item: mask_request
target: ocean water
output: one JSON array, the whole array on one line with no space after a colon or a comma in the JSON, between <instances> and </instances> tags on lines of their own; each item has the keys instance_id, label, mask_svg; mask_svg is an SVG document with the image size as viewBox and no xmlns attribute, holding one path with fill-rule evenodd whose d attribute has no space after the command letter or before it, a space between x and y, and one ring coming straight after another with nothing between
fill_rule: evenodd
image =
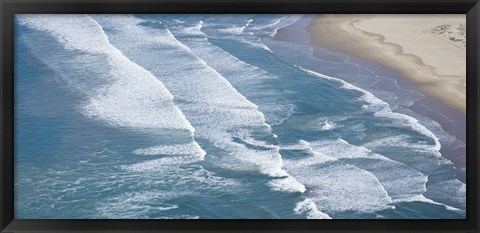
<instances>
[{"instance_id":1,"label":"ocean water","mask_svg":"<svg viewBox=\"0 0 480 233\"><path fill-rule=\"evenodd\" d=\"M313 47L306 43L295 43L271 39L278 29L308 22L309 18L298 15L17 15L15 19L15 217L19 219L106 219L186 219L325 219L334 218L357 219L384 218L442 219L465 218L466 186L458 174L466 173L441 154L442 147L458 147L458 140L441 129L437 122L399 107L421 98L418 93L404 94L365 88L375 73L359 68L358 63L348 59L318 59L313 52L332 57L343 55Z\"/></svg>"}]
</instances>

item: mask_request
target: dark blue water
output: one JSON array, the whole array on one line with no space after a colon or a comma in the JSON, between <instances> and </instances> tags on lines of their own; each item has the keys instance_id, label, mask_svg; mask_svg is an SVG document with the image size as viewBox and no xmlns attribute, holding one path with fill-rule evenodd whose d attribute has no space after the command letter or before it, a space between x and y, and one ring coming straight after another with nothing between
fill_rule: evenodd
<instances>
[{"instance_id":1,"label":"dark blue water","mask_svg":"<svg viewBox=\"0 0 480 233\"><path fill-rule=\"evenodd\" d=\"M309 70L311 50L305 45L271 40L269 35L277 29L295 23L300 16L270 15L42 15L22 15L16 17L15 58L15 143L15 215L20 219L63 218L128 218L139 219L162 218L282 218L465 218L465 184L456 179L454 165L440 154L441 143L436 134L415 118L399 113L388 103L365 90L342 81L335 76L361 75L350 63L329 64L317 63L328 72L329 76Z\"/></svg>"}]
</instances>

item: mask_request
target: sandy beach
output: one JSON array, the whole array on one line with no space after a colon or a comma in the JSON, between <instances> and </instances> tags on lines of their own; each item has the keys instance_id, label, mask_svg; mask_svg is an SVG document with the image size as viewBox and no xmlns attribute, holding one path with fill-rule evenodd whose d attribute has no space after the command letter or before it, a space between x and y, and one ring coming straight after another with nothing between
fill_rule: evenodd
<instances>
[{"instance_id":1,"label":"sandy beach","mask_svg":"<svg viewBox=\"0 0 480 233\"><path fill-rule=\"evenodd\" d=\"M319 15L313 20L308 29L312 42L333 50L347 53L376 62L397 71L412 81L419 91L440 101L448 106L466 113L466 86L465 15L357 15Z\"/></svg>"}]
</instances>

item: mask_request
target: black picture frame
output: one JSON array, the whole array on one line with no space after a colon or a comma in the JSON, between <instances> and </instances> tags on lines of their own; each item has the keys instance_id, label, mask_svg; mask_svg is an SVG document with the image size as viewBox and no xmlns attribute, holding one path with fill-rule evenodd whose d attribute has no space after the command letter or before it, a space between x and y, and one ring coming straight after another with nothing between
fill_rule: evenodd
<instances>
[{"instance_id":1,"label":"black picture frame","mask_svg":"<svg viewBox=\"0 0 480 233\"><path fill-rule=\"evenodd\" d=\"M480 178L479 174L480 162L478 158L480 142L478 121L479 95L480 88L479 83L480 3L476 0L303 0L135 0L0 0L1 22L1 54L0 58L1 80L0 94L2 111L0 128L1 132L0 149L1 153L0 162L0 226L1 232L193 232L364 232L479 232L479 196ZM14 218L14 168L13 164L14 146L14 30L14 15L23 13L57 13L61 14L98 13L218 13L335 13L435 14L439 13L456 14L466 14L467 22L467 174L467 218L463 220L314 220L46 220L20 220Z\"/></svg>"}]
</instances>

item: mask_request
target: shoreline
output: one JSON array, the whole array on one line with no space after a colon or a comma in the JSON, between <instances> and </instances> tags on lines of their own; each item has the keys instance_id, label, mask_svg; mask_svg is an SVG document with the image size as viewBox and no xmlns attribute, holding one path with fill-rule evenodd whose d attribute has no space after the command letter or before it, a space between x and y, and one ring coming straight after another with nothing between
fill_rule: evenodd
<instances>
[{"instance_id":1,"label":"shoreline","mask_svg":"<svg viewBox=\"0 0 480 233\"><path fill-rule=\"evenodd\" d=\"M406 77L400 72L384 65L373 60L360 57L356 58L351 58L356 63L373 70L378 74L395 80L398 90L405 91L413 91L424 94L423 98L417 100L410 106L404 107L414 113L430 119L440 124L443 131L449 135L455 137L459 142L466 143L466 118L465 113L459 109L447 104L434 96L417 89L418 84ZM312 41L312 35L310 31L311 26L315 18L305 17L302 23L299 21L286 27L279 29L273 40L277 40L309 45L314 49L313 55L320 59L324 59L318 50L325 47L333 52L338 52L348 55L354 55L348 52L344 52L334 49L328 47L322 43ZM458 169L463 168L466 164L466 148L448 147L442 146L440 151L444 157L453 162ZM377 86L384 90L392 91L392 85L386 84ZM316 71L322 73L321 69ZM305 41L305 37L310 39ZM396 95L400 94L393 91ZM410 116L412 114L404 113Z\"/></svg>"},{"instance_id":2,"label":"shoreline","mask_svg":"<svg viewBox=\"0 0 480 233\"><path fill-rule=\"evenodd\" d=\"M456 58L463 55L460 50L453 59L444 55L453 50L443 51L447 47L455 47L457 51L461 49L428 33L418 33L419 31L424 32L428 26L444 23L438 18L443 16L427 16L428 23L421 22L417 27L408 24L416 21L407 19L412 15L392 16L387 17L368 15L320 15L315 17L307 29L313 43L320 45L333 50L351 54L357 57L373 61L398 72L414 83L417 90L426 95L431 96L451 107L466 113L466 85L465 80L466 56L459 62ZM398 34L410 34L396 37L393 35L397 29L413 27L412 32L398 32ZM423 43L417 43L416 39L426 39ZM414 33L422 35L416 37L412 36ZM396 17L391 21L388 17ZM410 37L415 37L410 41L408 41ZM439 22L429 22L435 20Z\"/></svg>"}]
</instances>

